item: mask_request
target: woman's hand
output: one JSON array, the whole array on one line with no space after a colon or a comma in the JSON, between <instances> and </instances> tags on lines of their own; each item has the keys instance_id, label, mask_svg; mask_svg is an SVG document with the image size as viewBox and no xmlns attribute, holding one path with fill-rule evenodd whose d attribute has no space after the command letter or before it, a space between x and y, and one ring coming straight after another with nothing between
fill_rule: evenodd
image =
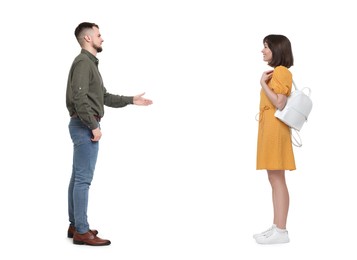
<instances>
[{"instance_id":1,"label":"woman's hand","mask_svg":"<svg viewBox=\"0 0 357 260\"><path fill-rule=\"evenodd\" d=\"M274 70L268 70L270 71L265 71L262 75L260 82L263 87L263 84L266 84L268 80L269 81L272 77L273 73Z\"/></svg>"}]
</instances>

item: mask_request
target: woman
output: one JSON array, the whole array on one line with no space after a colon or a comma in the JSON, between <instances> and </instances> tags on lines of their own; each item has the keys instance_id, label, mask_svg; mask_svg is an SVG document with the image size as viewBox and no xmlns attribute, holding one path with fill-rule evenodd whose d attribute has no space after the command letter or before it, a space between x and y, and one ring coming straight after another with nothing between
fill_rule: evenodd
<instances>
[{"instance_id":1,"label":"woman","mask_svg":"<svg viewBox=\"0 0 357 260\"><path fill-rule=\"evenodd\" d=\"M261 85L259 123L257 149L257 170L267 170L268 178L272 188L272 196L274 217L272 227L261 233L253 236L258 244L270 244L285 243L289 242L288 232L286 229L286 225L289 206L289 194L285 179L285 170L296 170L291 137L290 128L274 116L276 109L282 110L285 105L292 88L292 75L289 69L293 64L293 56L290 42L288 38L282 35L268 35L263 40L264 47L262 51L263 55L263 60L275 69L263 72L260 82Z\"/></svg>"}]
</instances>

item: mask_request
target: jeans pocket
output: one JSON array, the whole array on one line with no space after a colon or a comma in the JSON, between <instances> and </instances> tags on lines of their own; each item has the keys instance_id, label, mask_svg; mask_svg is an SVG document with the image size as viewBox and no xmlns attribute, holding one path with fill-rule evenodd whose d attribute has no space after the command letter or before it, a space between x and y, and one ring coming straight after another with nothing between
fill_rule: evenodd
<instances>
[{"instance_id":1,"label":"jeans pocket","mask_svg":"<svg viewBox=\"0 0 357 260\"><path fill-rule=\"evenodd\" d=\"M88 128L84 126L74 126L70 125L69 128L70 135L74 146L77 146L82 144L91 142L92 134L91 130Z\"/></svg>"}]
</instances>

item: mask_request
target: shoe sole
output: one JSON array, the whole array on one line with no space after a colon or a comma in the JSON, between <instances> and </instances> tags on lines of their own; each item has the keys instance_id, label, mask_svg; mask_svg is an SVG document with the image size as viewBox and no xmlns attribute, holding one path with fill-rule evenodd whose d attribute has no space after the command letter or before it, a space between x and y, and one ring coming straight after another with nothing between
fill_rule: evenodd
<instances>
[{"instance_id":1,"label":"shoe sole","mask_svg":"<svg viewBox=\"0 0 357 260\"><path fill-rule=\"evenodd\" d=\"M257 241L258 244L264 245L268 245L281 244L289 243L291 241L283 241L275 242L271 242L263 243L265 242L262 243Z\"/></svg>"},{"instance_id":2,"label":"shoe sole","mask_svg":"<svg viewBox=\"0 0 357 260\"><path fill-rule=\"evenodd\" d=\"M111 244L111 243L110 241L106 243L102 244L90 244L82 241L74 240L73 239L73 244L79 245L83 245L96 246L106 246Z\"/></svg>"},{"instance_id":3,"label":"shoe sole","mask_svg":"<svg viewBox=\"0 0 357 260\"><path fill-rule=\"evenodd\" d=\"M256 238L256 241L258 244L265 245L279 244L283 244L288 243L290 242L290 238L288 238L285 240L279 240L281 241L277 240L268 242L270 241L259 241L259 237L257 240Z\"/></svg>"}]
</instances>

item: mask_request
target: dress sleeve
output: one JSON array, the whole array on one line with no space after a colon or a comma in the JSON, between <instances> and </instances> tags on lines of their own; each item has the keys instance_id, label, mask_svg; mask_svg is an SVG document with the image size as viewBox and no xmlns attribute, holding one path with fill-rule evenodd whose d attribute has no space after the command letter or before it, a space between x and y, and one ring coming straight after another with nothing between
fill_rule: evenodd
<instances>
[{"instance_id":1,"label":"dress sleeve","mask_svg":"<svg viewBox=\"0 0 357 260\"><path fill-rule=\"evenodd\" d=\"M287 96L289 96L291 92L292 86L292 75L290 71L285 67L281 66L279 66L274 69L274 71L270 84L271 89L277 94L283 94Z\"/></svg>"}]
</instances>

